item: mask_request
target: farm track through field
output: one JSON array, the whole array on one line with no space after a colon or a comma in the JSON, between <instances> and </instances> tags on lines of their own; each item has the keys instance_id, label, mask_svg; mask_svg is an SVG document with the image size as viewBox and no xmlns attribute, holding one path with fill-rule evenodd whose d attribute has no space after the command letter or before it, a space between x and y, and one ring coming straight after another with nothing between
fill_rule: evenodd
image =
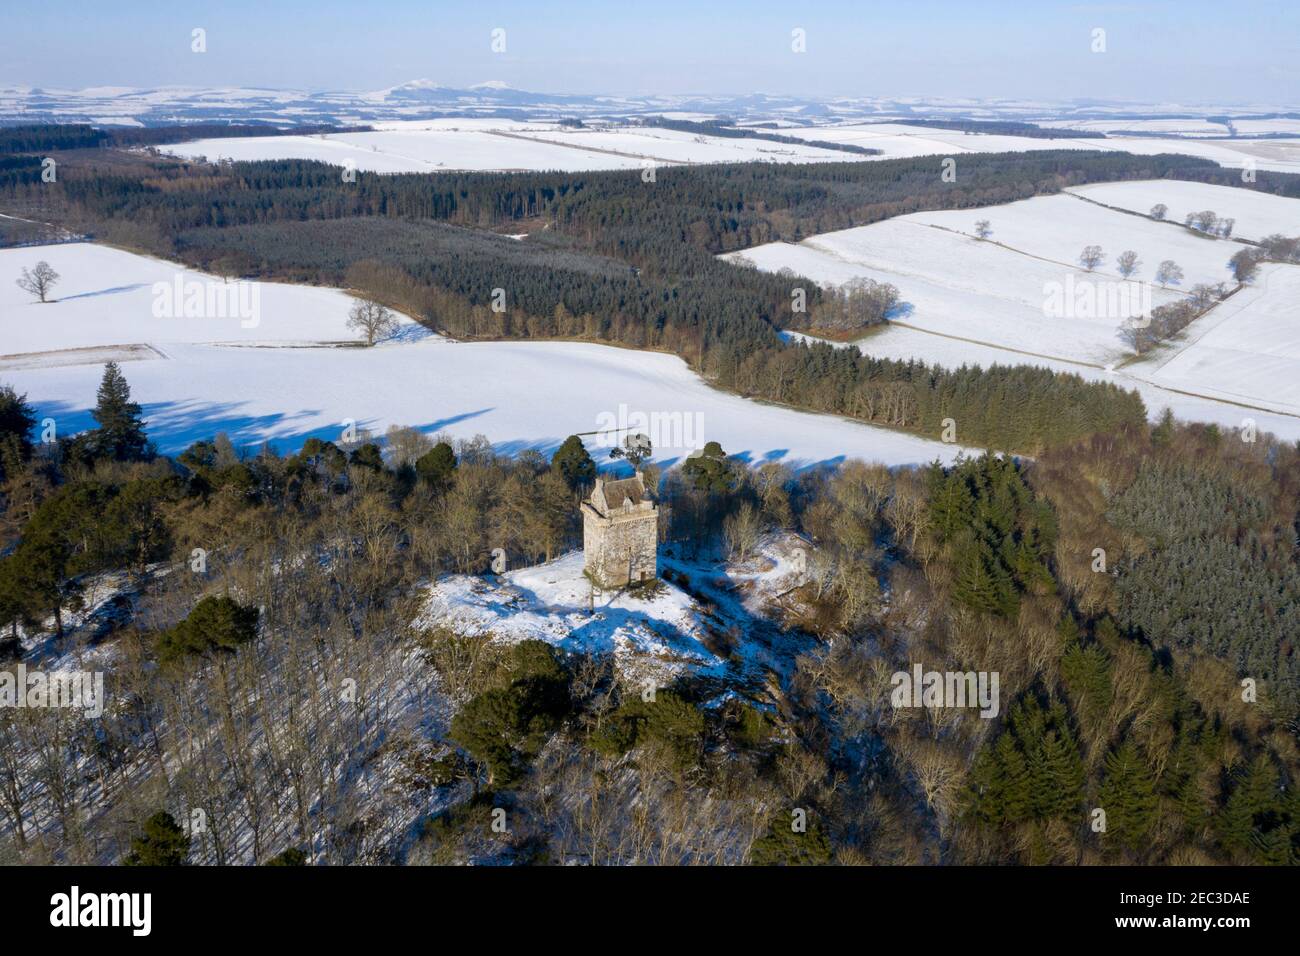
<instances>
[{"instance_id":1,"label":"farm track through field","mask_svg":"<svg viewBox=\"0 0 1300 956\"><path fill-rule=\"evenodd\" d=\"M0 355L0 370L61 367L88 364L101 364L108 361L123 362L170 358L156 346L145 343L131 343L110 345L82 347Z\"/></svg>"}]
</instances>

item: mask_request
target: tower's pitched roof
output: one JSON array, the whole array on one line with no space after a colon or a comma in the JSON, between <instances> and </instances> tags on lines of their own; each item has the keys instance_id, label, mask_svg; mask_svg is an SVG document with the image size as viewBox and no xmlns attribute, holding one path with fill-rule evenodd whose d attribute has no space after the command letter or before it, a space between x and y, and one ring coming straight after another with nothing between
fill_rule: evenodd
<instances>
[{"instance_id":1,"label":"tower's pitched roof","mask_svg":"<svg viewBox=\"0 0 1300 956\"><path fill-rule=\"evenodd\" d=\"M645 486L640 472L629 478L606 481L598 477L591 495L590 501L598 510L605 514L624 507L626 502L634 506L653 501Z\"/></svg>"}]
</instances>

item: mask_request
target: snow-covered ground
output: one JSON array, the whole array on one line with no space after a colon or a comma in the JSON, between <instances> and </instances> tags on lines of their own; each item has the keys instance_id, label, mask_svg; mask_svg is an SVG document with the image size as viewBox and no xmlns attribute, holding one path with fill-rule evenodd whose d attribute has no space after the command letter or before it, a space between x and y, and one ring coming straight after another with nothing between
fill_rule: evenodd
<instances>
[{"instance_id":1,"label":"snow-covered ground","mask_svg":"<svg viewBox=\"0 0 1300 956\"><path fill-rule=\"evenodd\" d=\"M1181 224L1187 214L1208 210L1214 211L1222 218L1235 219L1233 235L1252 240L1279 233L1288 236L1300 236L1300 200L1252 190L1248 185L1233 187L1175 180L1143 180L1137 181L1095 184L1071 188L1069 191L1101 203L1147 215L1156 204L1164 204L1167 208L1166 219Z\"/></svg>"},{"instance_id":2,"label":"snow-covered ground","mask_svg":"<svg viewBox=\"0 0 1300 956\"><path fill-rule=\"evenodd\" d=\"M451 171L640 169L646 164L682 164L754 161L785 162L847 161L856 157L842 151L761 140L712 137L655 128L571 129L556 124L474 119L386 123L376 132L199 140L165 147L167 153L188 158L251 160L300 158L316 160L378 173Z\"/></svg>"},{"instance_id":3,"label":"snow-covered ground","mask_svg":"<svg viewBox=\"0 0 1300 956\"><path fill-rule=\"evenodd\" d=\"M1292 369L1295 341L1300 335L1300 309L1296 306L1300 266L1269 266L1249 288L1231 297L1155 353L1137 361L1120 334L1123 311L1103 318L1059 315L1048 309L1050 284L1120 281L1112 265L1119 251L1133 248L1141 257L1140 277L1151 277L1159 260L1174 259L1186 273L1180 288L1229 280L1226 261L1242 244L1198 236L1174 224L1154 222L1063 194L982 209L914 214L855 229L814 236L798 244L774 243L734 253L771 272L786 267L814 281L840 283L860 275L897 285L903 302L888 325L856 343L869 354L896 359L919 359L951 367L963 364L1034 364L1138 389L1154 417L1169 407L1180 417L1239 428L1246 418L1286 439L1300 438L1300 395L1290 383L1300 380L1300 368ZM1239 189L1159 181L1087 187L1088 198L1108 203L1104 190L1115 190L1116 205L1148 206L1163 200L1174 210L1174 199L1241 219L1248 233L1300 232L1287 226L1297 201ZM1085 274L1076 261L1084 244L1102 245L1107 260L1095 274ZM970 237L977 219L989 219L994 234L981 243ZM1181 291L1150 288L1153 307L1174 299Z\"/></svg>"},{"instance_id":4,"label":"snow-covered ground","mask_svg":"<svg viewBox=\"0 0 1300 956\"><path fill-rule=\"evenodd\" d=\"M1226 260L1239 245L1200 238L1169 226L1148 222L1068 196L1050 196L990 208L912 214L861 227L814 236L798 244L772 243L735 253L768 272L787 267L815 281L839 284L858 275L893 284L899 289L903 305L894 318L905 325L1013 349L1103 366L1131 355L1120 334L1121 324L1149 303L1154 307L1177 299L1182 293L1137 281L1124 281L1113 269L1114 258L1126 248L1139 252L1143 266L1136 277L1151 277L1159 260L1176 260L1187 274L1182 286L1227 280ZM1052 309L1051 290L1081 289L1090 284L1100 292L1115 291L1116 311L1097 309L1094 315ZM1088 274L1077 262L1084 245L1102 245L1107 259L1097 271ZM972 237L976 220L989 219L994 233L983 243Z\"/></svg>"},{"instance_id":5,"label":"snow-covered ground","mask_svg":"<svg viewBox=\"0 0 1300 956\"><path fill-rule=\"evenodd\" d=\"M449 627L463 634L492 634L496 639L511 643L531 639L546 641L568 652L613 654L616 665L626 677L664 683L686 671L722 674L726 662L707 649L705 624L701 609L687 593L665 582L654 595L640 596L624 591L594 597L583 573L583 552L573 552L554 561L489 578L464 575L447 576L430 586L415 627Z\"/></svg>"},{"instance_id":6,"label":"snow-covered ground","mask_svg":"<svg viewBox=\"0 0 1300 956\"><path fill-rule=\"evenodd\" d=\"M1227 167L1300 172L1300 138L1268 140L1203 140L1133 136L1050 139L956 131L894 123L872 123L783 127L780 134L809 141L834 142L881 150L880 155L868 156L812 146L801 146L756 139L735 139L640 126L574 129L551 123L479 118L384 123L375 132L210 139L162 147L171 154L189 158L250 160L300 158L317 160L379 173L463 170L585 170L639 168L645 163L667 164L760 161L776 162L865 161L929 155L949 157L972 153L1072 149L1124 151L1144 155L1176 153L1205 157Z\"/></svg>"},{"instance_id":7,"label":"snow-covered ground","mask_svg":"<svg viewBox=\"0 0 1300 956\"><path fill-rule=\"evenodd\" d=\"M1260 432L1271 432L1286 441L1300 440L1300 404L1281 401L1287 395L1276 378L1267 374L1271 369L1246 349L1234 356L1237 376L1228 383L1228 388L1216 390L1209 375L1205 387L1163 375L1159 367L1188 343L1188 333L1194 338L1219 314L1216 309L1147 361L1109 369L1059 360L942 336L895 324L854 344L870 355L898 360L918 359L948 367L967 365L1035 365L1097 381L1109 381L1140 394L1153 421L1168 409L1181 420L1214 423L1226 430L1243 427L1247 418L1253 421ZM1222 308L1232 308L1240 296L1235 296ZM1254 375L1252 369L1266 373Z\"/></svg>"},{"instance_id":8,"label":"snow-covered ground","mask_svg":"<svg viewBox=\"0 0 1300 956\"><path fill-rule=\"evenodd\" d=\"M41 418L52 417L61 435L92 427L90 415L104 360L125 357L112 350L71 351L88 345L138 344L125 371L136 401L143 403L150 436L165 453L225 430L241 446L271 440L283 451L296 450L309 436L337 439L348 422L380 434L391 425L409 425L466 438L483 433L504 453L528 448L553 449L569 434L607 429L615 422L636 425L638 415L650 416L657 461L668 464L709 439L755 463L778 459L798 466L853 457L899 466L953 458L959 447L841 419L757 403L711 388L675 356L589 344L557 342L456 343L407 321L395 337L372 348L255 346L357 338L342 328L350 298L336 290L281 285L265 292L260 326L245 331L236 320L181 320L152 317L151 281L171 282L178 268L172 264L86 244L23 248L0 253L0 322L3 338L0 378L26 394ZM64 276L52 304L32 304L13 284L21 269L45 258ZM604 460L608 453L588 437L594 455Z\"/></svg>"},{"instance_id":9,"label":"snow-covered ground","mask_svg":"<svg viewBox=\"0 0 1300 956\"><path fill-rule=\"evenodd\" d=\"M1223 137L1228 135L1228 129L1224 124L1197 117L1173 119L1144 119L1117 117L1106 119L1093 119L1039 120L1036 125L1051 129L1075 130L1085 132L1109 133L1119 131L1190 137Z\"/></svg>"},{"instance_id":10,"label":"snow-covered ground","mask_svg":"<svg viewBox=\"0 0 1300 956\"><path fill-rule=\"evenodd\" d=\"M416 629L448 627L463 635L489 635L505 644L539 639L568 652L610 654L623 677L633 683L663 686L687 672L744 684L767 669L785 670L807 638L785 632L770 617L787 592L808 580L796 566L795 550L811 546L791 534L765 535L751 558L742 563L688 561L660 555L659 566L675 583L660 579L655 592L593 592L584 572L584 554L577 550L548 563L490 576L448 575L427 586L421 609L413 623Z\"/></svg>"},{"instance_id":11,"label":"snow-covered ground","mask_svg":"<svg viewBox=\"0 0 1300 956\"><path fill-rule=\"evenodd\" d=\"M356 341L357 335L345 326L354 299L339 290L269 282L230 282L161 260L91 243L73 243L0 250L0 356L112 346L226 342L248 345ZM14 283L22 270L44 260L61 276L50 295L54 302L42 304ZM201 307L185 309L191 295L202 298ZM209 292L216 308L208 309Z\"/></svg>"},{"instance_id":12,"label":"snow-covered ground","mask_svg":"<svg viewBox=\"0 0 1300 956\"><path fill-rule=\"evenodd\" d=\"M1154 368L1148 374L1152 381L1173 388L1206 392L1232 401L1255 403L1300 414L1300 266L1265 264L1253 283L1189 328L1180 342L1153 359Z\"/></svg>"},{"instance_id":13,"label":"snow-covered ground","mask_svg":"<svg viewBox=\"0 0 1300 956\"><path fill-rule=\"evenodd\" d=\"M1173 119L1138 119L1117 117L1108 119L1066 120L1039 120L1038 125L1049 128L1099 132L1104 133L1121 132L1154 133L1173 136L1222 138L1230 135L1229 127L1224 123L1196 117ZM1262 119L1247 119L1232 117L1231 124L1239 136L1284 135L1300 136L1300 120L1280 118Z\"/></svg>"},{"instance_id":14,"label":"snow-covered ground","mask_svg":"<svg viewBox=\"0 0 1300 956\"><path fill-rule=\"evenodd\" d=\"M1300 139L1203 141L1198 139L1116 136L1104 138L1071 138L1049 139L996 134L971 133L894 123L838 125L783 129L782 134L810 140L845 143L883 150L883 155L869 158L884 159L926 155L959 156L964 153L1077 149L1128 152L1140 155L1175 153L1203 157L1229 168L1243 168L1252 163L1255 169L1289 172L1300 172Z\"/></svg>"}]
</instances>

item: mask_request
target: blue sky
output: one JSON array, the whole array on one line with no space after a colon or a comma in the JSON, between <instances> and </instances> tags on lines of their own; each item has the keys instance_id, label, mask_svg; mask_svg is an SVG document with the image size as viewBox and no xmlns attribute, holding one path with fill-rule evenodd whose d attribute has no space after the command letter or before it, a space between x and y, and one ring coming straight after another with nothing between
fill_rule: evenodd
<instances>
[{"instance_id":1,"label":"blue sky","mask_svg":"<svg viewBox=\"0 0 1300 956\"><path fill-rule=\"evenodd\" d=\"M622 0L550 2L343 0L50 0L10 6L0 36L0 84L63 87L185 85L371 90L421 77L457 87L494 80L534 91L654 94L767 92L812 95L1087 98L1145 101L1260 102L1300 106L1300 4L1281 0L1177 0L1125 3L994 2L990 0L880 0L788 2L719 0ZM191 54L190 33L195 26L207 30L208 52ZM492 53L489 34L498 27L506 30L506 53ZM806 30L807 52L791 52L791 30ZM1106 53L1091 52L1093 28L1106 30Z\"/></svg>"}]
</instances>

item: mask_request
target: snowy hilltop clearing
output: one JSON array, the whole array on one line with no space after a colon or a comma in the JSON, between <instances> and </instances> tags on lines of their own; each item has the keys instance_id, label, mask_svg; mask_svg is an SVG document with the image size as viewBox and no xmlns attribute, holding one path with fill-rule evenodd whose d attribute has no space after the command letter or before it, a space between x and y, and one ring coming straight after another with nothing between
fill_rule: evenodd
<instances>
[{"instance_id":1,"label":"snowy hilltop clearing","mask_svg":"<svg viewBox=\"0 0 1300 956\"><path fill-rule=\"evenodd\" d=\"M785 605L798 599L791 594L809 581L807 574L799 570L801 549L811 547L794 535L767 535L746 561L720 564L659 556L662 575L653 588L595 592L583 573L584 555L580 550L544 564L491 576L449 575L428 586L420 612L412 625L418 630L447 628L463 635L488 635L506 644L527 640L542 640L567 653L610 655L624 680L635 686L667 686L681 676L712 678L720 689L761 685L769 671L786 669L807 640L777 625Z\"/></svg>"},{"instance_id":2,"label":"snowy hilltop clearing","mask_svg":"<svg viewBox=\"0 0 1300 956\"><path fill-rule=\"evenodd\" d=\"M643 415L657 432L656 461L669 464L710 439L752 463L783 461L798 466L853 457L897 466L953 459L960 447L836 418L760 404L711 388L675 356L598 345L563 342L454 342L408 320L374 348L335 347L341 341L359 345L358 335L345 327L353 299L342 291L271 283L245 283L261 289L257 324L245 329L240 318L157 317L155 281L171 289L178 274L221 290L222 280L181 269L173 264L85 243L0 250L0 319L5 329L0 374L65 435L88 428L104 360L133 360L124 367L136 401L143 404L149 435L163 453L178 452L193 442L225 431L241 447L269 441L288 453L313 436L333 440L350 424L379 434L395 424L466 438L482 433L504 454L530 448L552 451L569 434L595 432L612 420L635 425ZM62 275L49 303L39 304L14 285L22 269L44 259ZM586 439L598 460L607 456L591 434Z\"/></svg>"},{"instance_id":3,"label":"snowy hilltop clearing","mask_svg":"<svg viewBox=\"0 0 1300 956\"><path fill-rule=\"evenodd\" d=\"M1264 265L1256 277L1156 350L1138 357L1128 337L1128 326L1150 309L1186 300L1197 285L1236 287L1228 260L1250 243L1233 238L1216 238L1187 228L1174 210L1209 210L1240 223L1246 235L1300 234L1300 201L1235 188L1161 181L1113 184L982 209L916 213L861 227L813 236L797 244L772 243L730 254L726 258L772 272L788 269L821 284L840 285L859 276L895 285L901 298L886 324L855 343L870 354L897 359L915 358L944 365L1036 364L1097 379L1115 380L1140 392L1154 416L1167 407L1181 417L1235 427L1251 415L1260 427L1286 437L1300 437L1300 394L1285 383L1300 380L1300 302L1294 293L1297 265ZM1160 263L1176 262L1183 275L1166 283L1154 281ZM1091 271L1079 260L1084 247L1099 245L1103 258ZM1119 272L1119 254L1130 250L1137 254L1137 267L1127 278ZM1088 288L1097 292L1093 311L1070 306ZM1163 222L1146 215L1160 201L1169 207ZM982 219L992 232L981 242L975 233ZM1112 199L1142 215L1107 207ZM1198 344L1209 328L1217 330L1210 343Z\"/></svg>"}]
</instances>

